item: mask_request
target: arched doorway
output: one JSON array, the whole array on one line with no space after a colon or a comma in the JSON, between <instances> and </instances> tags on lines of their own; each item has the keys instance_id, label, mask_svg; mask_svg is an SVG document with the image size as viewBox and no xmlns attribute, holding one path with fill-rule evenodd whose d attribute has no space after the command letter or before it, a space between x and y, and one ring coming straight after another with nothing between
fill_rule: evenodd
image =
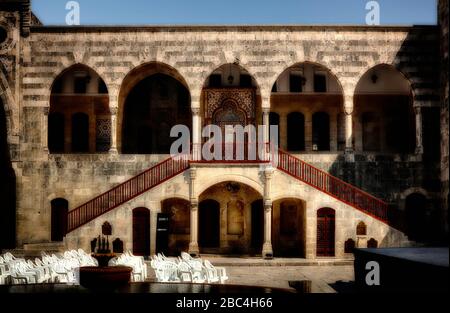
<instances>
[{"instance_id":1,"label":"arched doorway","mask_svg":"<svg viewBox=\"0 0 450 313\"><path fill-rule=\"evenodd\" d=\"M166 247L157 247L157 251L161 251L168 255L179 255L183 251L187 251L189 246L190 226L190 202L184 199L176 198L172 198L162 201L162 213L168 218L168 239ZM158 239L157 244L158 246Z\"/></svg>"},{"instance_id":2,"label":"arched doorway","mask_svg":"<svg viewBox=\"0 0 450 313\"><path fill-rule=\"evenodd\" d=\"M198 240L200 253L209 253L239 255L244 254L260 254L262 250L262 246L264 226L264 215L263 210L262 195L253 188L243 183L232 181L226 181L212 185L201 193L199 197L199 235Z\"/></svg>"},{"instance_id":3,"label":"arched doorway","mask_svg":"<svg viewBox=\"0 0 450 313\"><path fill-rule=\"evenodd\" d=\"M170 137L170 132L173 126L181 124L191 128L192 120L190 92L185 81L175 69L162 63L152 62L133 69L125 78L122 84L119 99L119 106L118 143L122 153L133 154L169 154L171 145L177 138Z\"/></svg>"},{"instance_id":4,"label":"arched doorway","mask_svg":"<svg viewBox=\"0 0 450 313\"><path fill-rule=\"evenodd\" d=\"M419 193L412 193L406 197L405 202L406 229L406 231L409 239L415 241L424 241L427 239L428 231L427 202L427 200L425 196Z\"/></svg>"},{"instance_id":5,"label":"arched doorway","mask_svg":"<svg viewBox=\"0 0 450 313\"><path fill-rule=\"evenodd\" d=\"M325 112L317 112L313 114L312 124L313 140L313 151L330 151L330 120L329 115Z\"/></svg>"},{"instance_id":6,"label":"arched doorway","mask_svg":"<svg viewBox=\"0 0 450 313\"><path fill-rule=\"evenodd\" d=\"M150 211L146 208L141 207L134 209L132 214L133 222L133 254L141 256L146 256L150 255Z\"/></svg>"},{"instance_id":7,"label":"arched doorway","mask_svg":"<svg viewBox=\"0 0 450 313\"><path fill-rule=\"evenodd\" d=\"M68 209L69 205L67 199L58 198L51 201L51 241L63 241L63 239L66 234L67 230L67 221Z\"/></svg>"},{"instance_id":8,"label":"arched doorway","mask_svg":"<svg viewBox=\"0 0 450 313\"><path fill-rule=\"evenodd\" d=\"M317 256L335 256L335 210L328 208L322 208L317 211L317 250L316 252Z\"/></svg>"}]
</instances>

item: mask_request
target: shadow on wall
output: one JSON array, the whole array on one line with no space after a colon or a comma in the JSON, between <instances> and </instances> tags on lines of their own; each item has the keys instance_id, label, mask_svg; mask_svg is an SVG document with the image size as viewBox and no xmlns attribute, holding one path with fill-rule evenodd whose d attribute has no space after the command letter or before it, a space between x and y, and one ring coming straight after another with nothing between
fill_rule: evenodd
<instances>
[{"instance_id":1,"label":"shadow on wall","mask_svg":"<svg viewBox=\"0 0 450 313\"><path fill-rule=\"evenodd\" d=\"M405 117L410 121L412 137L402 138L406 142L410 142L408 151L392 153L382 153L373 149L366 150L363 143L360 148L366 153L355 152L355 162L346 162L343 155L339 156L329 167L329 173L374 195L390 203L389 218L390 224L399 230L406 231L412 227L422 226L427 233L426 243L435 244L442 240L444 219L440 207L439 199L428 199L423 209L427 211L428 221L408 219L402 207L399 195L406 190L412 187L420 187L431 193L438 193L440 189L440 124L439 107L421 107L423 136L423 157L421 162L408 160L408 155L414 153L415 141L414 105L421 105L422 103L439 102L439 95L432 91L439 90L439 58L439 49L438 32L436 27L436 40L430 39L431 28L413 27L399 49L392 63L386 65L394 68L403 75L411 86L412 94L408 110L409 117ZM385 120L379 126L385 125L380 134L386 140L401 133L402 123L398 123L398 116L391 115L391 111L386 111L384 116ZM364 112L372 110L373 106L368 96L360 96L355 105L361 109L353 115L353 121L363 121L362 116ZM382 92L383 88L390 88L383 85L383 77L374 66L369 73L372 77L372 82L375 89ZM356 53L353 59L364 63ZM315 166L324 167L324 164L315 164ZM370 129L380 129L374 126ZM431 90L422 92L420 90Z\"/></svg>"},{"instance_id":2,"label":"shadow on wall","mask_svg":"<svg viewBox=\"0 0 450 313\"><path fill-rule=\"evenodd\" d=\"M4 249L15 248L16 220L16 180L15 173L12 167L9 149L7 139L7 132L6 117L2 100L0 98L0 208L1 212L0 225L0 249Z\"/></svg>"}]
</instances>

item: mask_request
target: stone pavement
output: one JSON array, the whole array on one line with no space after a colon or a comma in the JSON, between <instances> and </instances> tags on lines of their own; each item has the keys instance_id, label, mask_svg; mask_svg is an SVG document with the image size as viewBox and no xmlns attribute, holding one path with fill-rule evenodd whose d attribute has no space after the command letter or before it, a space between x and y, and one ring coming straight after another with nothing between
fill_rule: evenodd
<instances>
[{"instance_id":1,"label":"stone pavement","mask_svg":"<svg viewBox=\"0 0 450 313\"><path fill-rule=\"evenodd\" d=\"M311 280L311 293L335 293L336 291L329 285L340 281L347 282L354 281L354 277L353 260L349 259L344 260L328 259L311 260L291 258L278 258L271 260L263 260L260 258L242 258L203 256L204 259L208 259L216 266L221 266L225 267L229 278L226 283L231 284L283 288L291 289L288 281ZM149 268L150 281L155 279L153 269Z\"/></svg>"}]
</instances>

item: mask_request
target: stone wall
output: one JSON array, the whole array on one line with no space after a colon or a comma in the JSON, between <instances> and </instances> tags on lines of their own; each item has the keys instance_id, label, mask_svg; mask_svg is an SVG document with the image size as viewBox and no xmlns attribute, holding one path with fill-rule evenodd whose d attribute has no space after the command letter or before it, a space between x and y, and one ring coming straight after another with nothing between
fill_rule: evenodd
<instances>
[{"instance_id":1,"label":"stone wall","mask_svg":"<svg viewBox=\"0 0 450 313\"><path fill-rule=\"evenodd\" d=\"M437 27L267 26L215 26L119 27L31 27L29 37L20 36L20 12L2 12L0 21L7 21L12 34L10 45L5 49L0 48L0 92L5 108L9 147L16 171L18 199L17 205L18 243L49 241L50 235L50 201L58 196L69 200L71 209L150 166L165 157L160 155L146 156L113 154L83 155L49 155L47 149L47 118L52 82L63 70L77 63L85 64L97 72L106 83L109 93L109 103L112 119L120 124L119 98L123 81L133 69L150 62L164 63L182 78L191 93L191 108L200 108L201 93L206 79L217 67L227 63L237 63L250 73L258 84L262 108L269 110L271 89L278 76L287 68L297 63L306 61L323 65L333 73L343 88L344 110L347 114L353 113L353 95L358 81L369 69L378 64L391 64L404 74L412 84L414 108L440 106L439 89L436 80L439 49L439 32ZM381 156L374 155L314 154L302 156L307 161L392 202L398 201L405 190L419 187L430 191L433 199L435 172L439 170L434 164L426 165L421 162L421 124L417 130L418 154ZM43 226L35 229L36 222ZM247 175L245 168L240 175Z\"/></svg>"}]
</instances>

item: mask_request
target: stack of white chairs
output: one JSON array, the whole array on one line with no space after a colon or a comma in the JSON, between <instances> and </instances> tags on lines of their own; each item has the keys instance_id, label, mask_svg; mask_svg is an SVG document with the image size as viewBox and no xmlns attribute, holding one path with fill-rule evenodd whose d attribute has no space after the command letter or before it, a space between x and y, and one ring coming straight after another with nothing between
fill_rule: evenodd
<instances>
[{"instance_id":1,"label":"stack of white chairs","mask_svg":"<svg viewBox=\"0 0 450 313\"><path fill-rule=\"evenodd\" d=\"M159 253L151 258L150 264L154 271L158 282L173 282L212 283L217 283L224 284L228 277L226 273L226 269L222 267L215 267L207 260L203 260L200 258L193 258L188 253L182 252L180 256L176 258L169 258L164 255L165 254Z\"/></svg>"},{"instance_id":2,"label":"stack of white chairs","mask_svg":"<svg viewBox=\"0 0 450 313\"><path fill-rule=\"evenodd\" d=\"M133 255L129 250L118 257L114 258L109 261L109 266L115 266L119 265L128 266L133 269L131 278L132 282L142 282L146 280L148 276L147 267L143 257L141 256L137 256Z\"/></svg>"},{"instance_id":3,"label":"stack of white chairs","mask_svg":"<svg viewBox=\"0 0 450 313\"><path fill-rule=\"evenodd\" d=\"M98 266L98 262L88 254L81 249L66 251L58 256L54 254L50 255L42 251L41 257L33 260L26 260L22 258L17 258L8 252L0 256L0 284L30 284L53 283L58 283L79 284L79 272L78 270L80 266Z\"/></svg>"}]
</instances>

